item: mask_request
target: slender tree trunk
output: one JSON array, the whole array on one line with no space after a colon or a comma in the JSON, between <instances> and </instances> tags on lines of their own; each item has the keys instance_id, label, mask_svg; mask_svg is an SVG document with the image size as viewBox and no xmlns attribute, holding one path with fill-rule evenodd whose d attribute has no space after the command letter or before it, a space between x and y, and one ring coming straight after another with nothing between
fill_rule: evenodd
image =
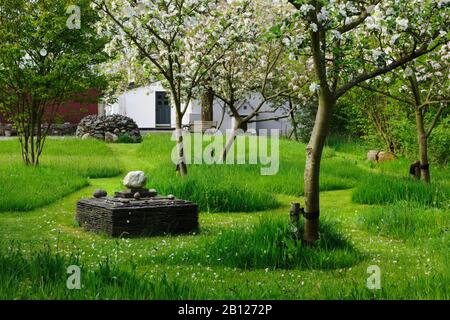
<instances>
[{"instance_id":1,"label":"slender tree trunk","mask_svg":"<svg viewBox=\"0 0 450 320\"><path fill-rule=\"evenodd\" d=\"M202 107L201 116L201 120L204 121L213 121L213 109L214 97L214 93L211 88L209 88L203 92L201 99L201 109Z\"/></svg>"},{"instance_id":2,"label":"slender tree trunk","mask_svg":"<svg viewBox=\"0 0 450 320\"><path fill-rule=\"evenodd\" d=\"M421 99L419 87L416 76L413 72L413 75L409 77L409 80L413 94L414 94L415 104L416 129L419 149L419 155L421 176L421 180L426 183L430 183L430 178L428 158L427 153L427 135L424 127L423 112L420 107L421 103Z\"/></svg>"},{"instance_id":3,"label":"slender tree trunk","mask_svg":"<svg viewBox=\"0 0 450 320\"><path fill-rule=\"evenodd\" d=\"M320 165L322 153L329 129L334 101L321 92L319 94L319 105L313 130L306 151L307 151L304 178L305 219L303 240L307 244L313 244L319 237L319 214L320 210L319 193L319 185Z\"/></svg>"},{"instance_id":4,"label":"slender tree trunk","mask_svg":"<svg viewBox=\"0 0 450 320\"><path fill-rule=\"evenodd\" d=\"M417 107L415 108L416 122L416 128L419 150L419 157L421 168L420 166L421 176L421 180L427 183L430 183L430 176L428 159L427 144L427 138L424 127L423 117L422 110Z\"/></svg>"},{"instance_id":5,"label":"slender tree trunk","mask_svg":"<svg viewBox=\"0 0 450 320\"><path fill-rule=\"evenodd\" d=\"M291 115L291 120L293 127L290 137L291 138L293 134L294 136L295 141L299 141L297 130L298 128L298 124L295 119L295 116L292 112Z\"/></svg>"},{"instance_id":6,"label":"slender tree trunk","mask_svg":"<svg viewBox=\"0 0 450 320\"><path fill-rule=\"evenodd\" d=\"M177 111L176 124L176 142L177 146L178 158L177 170L181 176L186 176L188 173L187 167L185 159L183 143L182 128L182 115L180 115Z\"/></svg>"},{"instance_id":7,"label":"slender tree trunk","mask_svg":"<svg viewBox=\"0 0 450 320\"><path fill-rule=\"evenodd\" d=\"M227 157L230 150L233 145L234 141L236 137L236 133L239 128L240 128L241 124L242 124L241 119L236 119L235 117L235 125L232 130L231 133L231 134L228 138L224 147L222 151L222 155L221 155L223 162L225 162Z\"/></svg>"}]
</instances>

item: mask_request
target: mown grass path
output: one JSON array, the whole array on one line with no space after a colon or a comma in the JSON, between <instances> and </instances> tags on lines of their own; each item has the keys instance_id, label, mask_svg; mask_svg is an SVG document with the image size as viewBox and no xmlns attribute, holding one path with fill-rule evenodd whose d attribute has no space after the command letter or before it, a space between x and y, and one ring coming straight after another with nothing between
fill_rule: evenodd
<instances>
[{"instance_id":1,"label":"mown grass path","mask_svg":"<svg viewBox=\"0 0 450 320\"><path fill-rule=\"evenodd\" d=\"M349 268L333 270L245 270L189 263L175 264L170 262L170 254L190 250L198 250L228 228L243 228L257 222L260 215L271 214L288 217L290 202L300 200L294 196L277 195L278 200L285 205L275 210L251 213L200 213L201 232L197 235L135 239L112 239L85 232L74 223L75 205L78 199L90 196L95 189L106 189L110 194L121 188L121 175L116 177L90 180L90 186L72 194L50 205L33 211L21 213L13 212L0 213L0 239L8 241L16 241L25 251L48 244L54 250L67 255L77 252L85 263L93 266L100 260L109 257L113 261L135 270L146 280L165 274L170 279L180 279L201 291L204 298L254 299L260 298L289 299L310 299L321 298L344 299L371 298L449 298L448 283L441 283L448 279L448 253L446 249L426 244L415 244L375 235L366 231L357 220L369 206L356 204L351 201L352 190L344 190L321 192L322 215L337 224L339 229L348 236L354 245L365 256L362 261ZM138 145L110 144L110 148L119 161L123 172L152 166L151 160L137 156ZM366 289L367 269L371 265L378 265L382 273L382 290L374 291ZM156 263L154 258L161 255L168 256L169 261ZM152 179L150 175L149 180L150 187Z\"/></svg>"}]
</instances>

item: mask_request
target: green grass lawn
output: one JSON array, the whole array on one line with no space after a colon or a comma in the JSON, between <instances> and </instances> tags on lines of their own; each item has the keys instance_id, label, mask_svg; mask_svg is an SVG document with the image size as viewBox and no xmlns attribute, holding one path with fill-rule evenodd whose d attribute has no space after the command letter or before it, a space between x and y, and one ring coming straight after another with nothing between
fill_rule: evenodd
<instances>
[{"instance_id":1,"label":"green grass lawn","mask_svg":"<svg viewBox=\"0 0 450 320\"><path fill-rule=\"evenodd\" d=\"M40 169L24 168L21 164L16 141L0 141L0 299L258 299L450 299L449 249L450 245L450 217L448 207L448 168L433 168L430 195L423 195L425 187L410 187L411 181L403 179L408 169L408 161L401 159L389 164L374 166L365 161L365 147L354 143L332 143L325 151L321 176L321 196L322 236L316 248L302 247L288 223L290 201L301 201L305 145L289 141L280 141L281 162L279 175L261 177L258 166L244 165L222 166L191 165L187 179L177 177L169 156L173 145L168 135L148 136L141 145L115 144L70 139L49 141ZM154 187L162 194L172 193L179 197L199 202L200 208L200 233L173 237L166 236L131 239L113 239L83 231L74 221L76 200L90 196L95 189L102 188L111 193L120 189L122 176L129 170L145 170L149 177L149 187ZM66 285L66 268L73 263L82 267L82 290L67 290ZM381 268L381 290L370 290L366 288L367 268L375 264ZM380 196L379 186L392 190ZM408 196L401 196L405 184Z\"/></svg>"},{"instance_id":2,"label":"green grass lawn","mask_svg":"<svg viewBox=\"0 0 450 320\"><path fill-rule=\"evenodd\" d=\"M50 139L47 143L41 159L41 164L39 168L26 167L22 163L19 144L16 140L0 141L0 211L22 211L31 210L52 203L62 197L89 185L87 178L110 177L118 175L121 171L117 160L109 148L102 142L91 140L87 141L71 138L64 139Z\"/></svg>"}]
</instances>

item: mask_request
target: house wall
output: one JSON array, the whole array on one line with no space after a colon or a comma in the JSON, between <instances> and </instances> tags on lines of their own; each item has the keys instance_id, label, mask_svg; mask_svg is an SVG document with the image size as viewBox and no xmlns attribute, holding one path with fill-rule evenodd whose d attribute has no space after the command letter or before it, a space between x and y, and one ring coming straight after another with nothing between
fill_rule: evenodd
<instances>
[{"instance_id":1,"label":"house wall","mask_svg":"<svg viewBox=\"0 0 450 320\"><path fill-rule=\"evenodd\" d=\"M156 129L156 98L155 93L158 91L165 91L160 83L149 86L132 89L119 96L117 102L109 105L105 105L105 114L120 114L130 117L135 120L139 128L144 129ZM283 135L287 135L291 128L288 118L275 121L270 121L251 123L248 124L248 129L255 129L258 133L260 129L280 129ZM201 105L199 100L194 100L188 107L187 111L182 121L183 124L188 124L192 122L201 120ZM258 105L261 100L261 96L254 95L249 98L247 103L240 110L242 115L246 115L250 112ZM225 133L226 129L234 127L235 120L227 110L223 117L223 122L219 129ZM213 110L213 119L219 124L222 118L223 109L221 101L215 100ZM256 119L278 116L283 114L282 110L279 110L275 113L259 115ZM175 128L176 114L175 109L171 108L171 128ZM270 104L261 109L264 110L271 110Z\"/></svg>"},{"instance_id":2,"label":"house wall","mask_svg":"<svg viewBox=\"0 0 450 320\"><path fill-rule=\"evenodd\" d=\"M156 128L156 91L167 91L159 84L154 85L132 89L119 96L115 104L107 104L104 106L106 115L119 114L132 118L137 124L140 129L152 129ZM175 129L176 114L175 109L171 108L171 127Z\"/></svg>"},{"instance_id":3,"label":"house wall","mask_svg":"<svg viewBox=\"0 0 450 320\"><path fill-rule=\"evenodd\" d=\"M247 128L255 130L259 133L261 129L271 130L274 129L280 129L282 135L288 135L292 128L289 119L281 119L275 120L249 123ZM189 123L190 119L197 120L201 120L201 105L199 100L192 101L193 102L188 110L188 115L183 119L183 123ZM262 98L260 95L254 95L249 97L247 103L243 105L239 111L241 115L247 115L253 111L259 104ZM235 120L231 115L227 109L224 115L222 124L219 129L225 133L226 130L234 127ZM216 99L213 106L213 120L218 122L220 124L223 112L223 103ZM284 115L283 110L279 109L275 112L255 116L256 120L260 119L276 117ZM262 107L261 111L271 111L271 105L269 104Z\"/></svg>"}]
</instances>

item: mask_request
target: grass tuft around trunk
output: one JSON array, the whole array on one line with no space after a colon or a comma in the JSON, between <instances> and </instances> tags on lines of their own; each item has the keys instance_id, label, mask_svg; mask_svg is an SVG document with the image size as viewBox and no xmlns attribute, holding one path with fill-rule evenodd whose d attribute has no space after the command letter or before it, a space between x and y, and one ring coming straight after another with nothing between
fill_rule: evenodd
<instances>
[{"instance_id":1,"label":"grass tuft around trunk","mask_svg":"<svg viewBox=\"0 0 450 320\"><path fill-rule=\"evenodd\" d=\"M166 259L180 263L190 263L195 264L225 266L233 268L274 270L279 269L332 269L349 267L358 262L362 257L346 238L334 227L332 223L324 219L321 223L321 230L320 239L312 246L303 245L301 239L303 232L303 223L299 224L298 228L289 224L287 220L276 216L264 216L255 224L246 228L237 228L225 230L215 239L199 248L176 255Z\"/></svg>"}]
</instances>

